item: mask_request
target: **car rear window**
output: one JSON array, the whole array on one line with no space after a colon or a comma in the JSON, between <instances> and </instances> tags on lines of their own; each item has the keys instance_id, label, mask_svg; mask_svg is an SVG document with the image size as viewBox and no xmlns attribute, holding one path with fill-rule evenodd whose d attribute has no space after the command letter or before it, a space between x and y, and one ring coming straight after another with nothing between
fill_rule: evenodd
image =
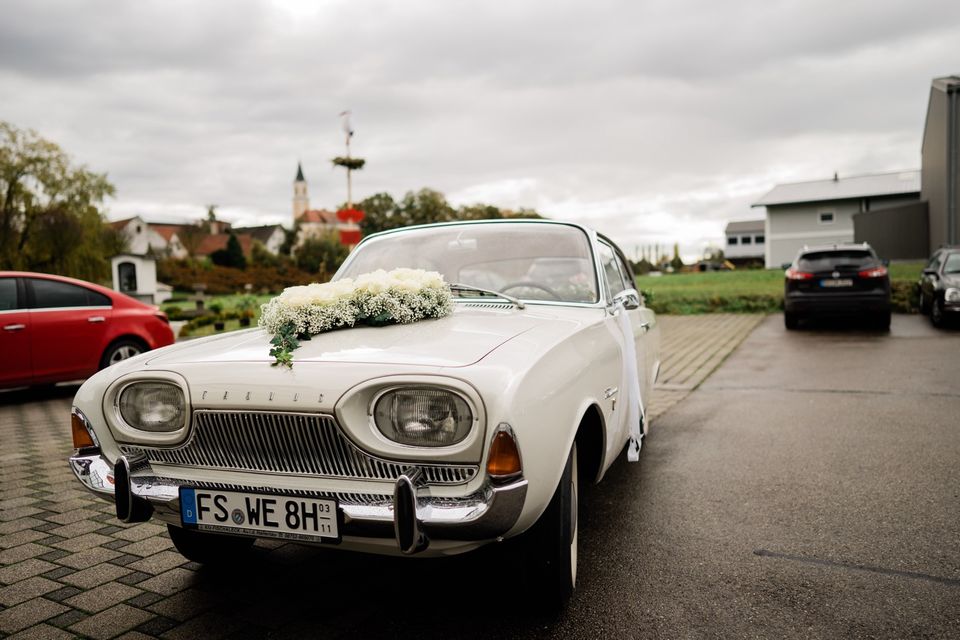
<instances>
[{"instance_id":1,"label":"car rear window","mask_svg":"<svg viewBox=\"0 0 960 640\"><path fill-rule=\"evenodd\" d=\"M52 280L33 278L31 282L33 288L34 298L33 308L54 308L96 306L111 306L110 299L104 295L86 288L67 283Z\"/></svg>"},{"instance_id":2,"label":"car rear window","mask_svg":"<svg viewBox=\"0 0 960 640\"><path fill-rule=\"evenodd\" d=\"M18 308L17 286L15 278L0 278L0 311L14 310Z\"/></svg>"},{"instance_id":3,"label":"car rear window","mask_svg":"<svg viewBox=\"0 0 960 640\"><path fill-rule=\"evenodd\" d=\"M832 250L830 251L812 252L801 255L798 261L798 268L804 271L821 271L845 267L850 268L861 268L874 264L877 260L870 250Z\"/></svg>"}]
</instances>

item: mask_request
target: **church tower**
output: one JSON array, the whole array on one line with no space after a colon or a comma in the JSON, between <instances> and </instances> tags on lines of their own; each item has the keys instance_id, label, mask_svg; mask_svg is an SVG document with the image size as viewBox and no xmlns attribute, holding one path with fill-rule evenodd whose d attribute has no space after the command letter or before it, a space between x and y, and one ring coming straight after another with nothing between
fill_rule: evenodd
<instances>
[{"instance_id":1,"label":"church tower","mask_svg":"<svg viewBox=\"0 0 960 640\"><path fill-rule=\"evenodd\" d=\"M307 183L304 177L301 165L298 161L298 171L293 185L294 189L293 204L293 221L295 225L302 214L309 209L309 200L307 190Z\"/></svg>"}]
</instances>

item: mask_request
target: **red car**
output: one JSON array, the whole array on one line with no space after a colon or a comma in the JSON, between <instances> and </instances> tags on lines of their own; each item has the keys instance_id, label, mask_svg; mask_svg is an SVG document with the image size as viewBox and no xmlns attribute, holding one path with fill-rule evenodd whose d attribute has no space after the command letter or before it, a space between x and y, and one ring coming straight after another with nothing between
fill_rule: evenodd
<instances>
[{"instance_id":1,"label":"red car","mask_svg":"<svg viewBox=\"0 0 960 640\"><path fill-rule=\"evenodd\" d=\"M70 278L38 273L0 271L0 388L51 383L88 377L100 369L148 350L172 344L175 340L167 316L157 308L102 286Z\"/></svg>"}]
</instances>

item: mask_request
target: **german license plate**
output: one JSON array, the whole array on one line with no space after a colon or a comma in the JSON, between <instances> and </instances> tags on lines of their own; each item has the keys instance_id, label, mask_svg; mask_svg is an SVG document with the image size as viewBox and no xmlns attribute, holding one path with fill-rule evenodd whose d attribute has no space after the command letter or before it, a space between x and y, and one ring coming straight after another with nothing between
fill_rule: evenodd
<instances>
[{"instance_id":1,"label":"german license plate","mask_svg":"<svg viewBox=\"0 0 960 640\"><path fill-rule=\"evenodd\" d=\"M339 541L340 537L337 502L332 499L323 499L180 487L181 520L184 526L209 531L306 541Z\"/></svg>"},{"instance_id":2,"label":"german license plate","mask_svg":"<svg viewBox=\"0 0 960 640\"><path fill-rule=\"evenodd\" d=\"M853 285L853 280L848 278L846 279L824 279L820 281L821 287L831 288L842 287L849 287Z\"/></svg>"}]
</instances>

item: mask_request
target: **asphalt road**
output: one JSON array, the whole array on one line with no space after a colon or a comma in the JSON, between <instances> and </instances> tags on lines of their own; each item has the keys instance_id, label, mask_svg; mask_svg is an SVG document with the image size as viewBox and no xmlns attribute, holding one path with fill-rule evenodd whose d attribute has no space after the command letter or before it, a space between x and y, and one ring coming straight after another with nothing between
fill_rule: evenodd
<instances>
[{"instance_id":1,"label":"asphalt road","mask_svg":"<svg viewBox=\"0 0 960 640\"><path fill-rule=\"evenodd\" d=\"M0 639L33 623L24 637L113 637L135 628L127 638L607 638L960 637L960 330L938 332L918 316L895 316L890 334L830 326L786 333L780 315L765 319L708 379L657 419L638 465L619 459L603 482L582 492L579 587L571 604L558 616L535 614L513 558L501 544L457 558L431 560L367 556L261 540L251 554L225 570L202 567L173 554L163 528L152 524L118 527L110 506L87 496L65 470L66 415L72 389L35 399L15 393L0 401L0 424L9 450L1 455L5 511L1 511L0 592Z\"/></svg>"},{"instance_id":2,"label":"asphalt road","mask_svg":"<svg viewBox=\"0 0 960 640\"><path fill-rule=\"evenodd\" d=\"M786 333L780 316L772 316L698 389L660 419L638 465L617 462L604 482L584 494L579 588L568 609L557 617L530 616L522 604L528 598L511 567L497 550L456 559L416 564L400 560L364 559L361 565L331 553L331 571L318 580L316 622L328 620L346 637L560 637L564 638L799 637L960 637L960 332L934 332L921 317L897 316L890 334L867 333L840 326Z\"/></svg>"}]
</instances>

